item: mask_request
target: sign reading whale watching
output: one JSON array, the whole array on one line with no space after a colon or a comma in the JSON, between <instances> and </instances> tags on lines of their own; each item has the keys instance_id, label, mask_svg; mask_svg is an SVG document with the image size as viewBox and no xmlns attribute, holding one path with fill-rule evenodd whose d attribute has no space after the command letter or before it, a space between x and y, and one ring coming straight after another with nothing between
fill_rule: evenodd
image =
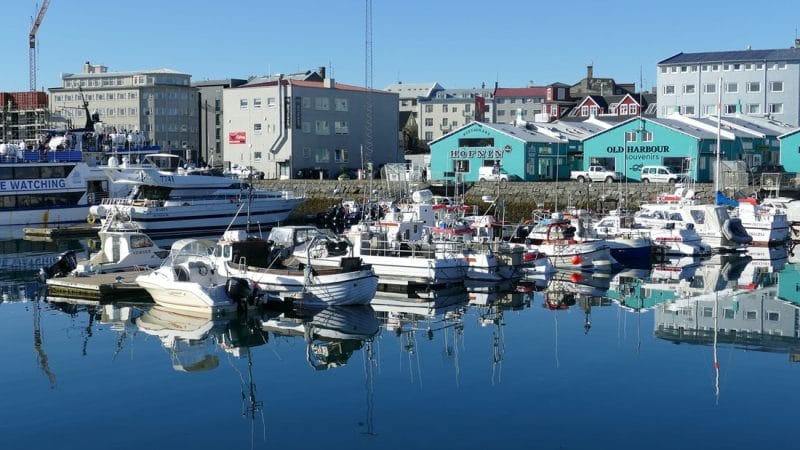
<instances>
[{"instance_id":1,"label":"sign reading whale watching","mask_svg":"<svg viewBox=\"0 0 800 450\"><path fill-rule=\"evenodd\" d=\"M61 190L71 188L80 187L80 185L75 186L74 183L68 183L66 178L54 178L52 179L33 179L11 180L0 180L0 191L7 193L10 192L27 192L46 191Z\"/></svg>"}]
</instances>

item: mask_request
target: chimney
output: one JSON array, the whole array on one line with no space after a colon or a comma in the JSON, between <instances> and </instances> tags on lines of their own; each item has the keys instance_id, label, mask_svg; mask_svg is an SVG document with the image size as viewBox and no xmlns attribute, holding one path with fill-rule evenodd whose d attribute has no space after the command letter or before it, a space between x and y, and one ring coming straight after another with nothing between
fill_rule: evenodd
<instances>
[{"instance_id":1,"label":"chimney","mask_svg":"<svg viewBox=\"0 0 800 450\"><path fill-rule=\"evenodd\" d=\"M587 78L588 80L592 80L593 78L593 65L588 65L587 68Z\"/></svg>"},{"instance_id":2,"label":"chimney","mask_svg":"<svg viewBox=\"0 0 800 450\"><path fill-rule=\"evenodd\" d=\"M333 78L325 78L323 81L323 87L326 88L334 88L335 86L335 82Z\"/></svg>"},{"instance_id":3,"label":"chimney","mask_svg":"<svg viewBox=\"0 0 800 450\"><path fill-rule=\"evenodd\" d=\"M318 70L318 73L322 79L325 79L326 77L326 70L325 66L320 66Z\"/></svg>"},{"instance_id":4,"label":"chimney","mask_svg":"<svg viewBox=\"0 0 800 450\"><path fill-rule=\"evenodd\" d=\"M794 47L796 48L800 48L800 38L796 38L795 41Z\"/></svg>"},{"instance_id":5,"label":"chimney","mask_svg":"<svg viewBox=\"0 0 800 450\"><path fill-rule=\"evenodd\" d=\"M86 61L83 66L83 73L91 73L91 69L92 67L90 62L88 61Z\"/></svg>"}]
</instances>

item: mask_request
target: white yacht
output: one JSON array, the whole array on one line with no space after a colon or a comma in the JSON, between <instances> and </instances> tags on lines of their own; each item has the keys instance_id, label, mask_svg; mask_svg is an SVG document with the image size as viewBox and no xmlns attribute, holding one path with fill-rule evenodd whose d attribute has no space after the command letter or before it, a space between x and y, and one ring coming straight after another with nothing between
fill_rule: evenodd
<instances>
[{"instance_id":1,"label":"white yacht","mask_svg":"<svg viewBox=\"0 0 800 450\"><path fill-rule=\"evenodd\" d=\"M183 169L179 156L168 154L150 154L139 164L132 164L124 158L121 164L115 159L109 160L109 165L105 169L115 184L132 186L130 194L123 198L108 198L90 209L91 218L104 222L116 216L135 223L137 227L148 234L179 235L222 232L230 227L243 228L249 224L268 227L286 220L290 213L304 200L287 191L273 191L254 188L241 180L204 174Z\"/></svg>"},{"instance_id":2,"label":"white yacht","mask_svg":"<svg viewBox=\"0 0 800 450\"><path fill-rule=\"evenodd\" d=\"M644 237L651 240L656 250L668 255L701 256L710 254L711 250L710 246L706 245L692 227L688 227L679 223L670 223L662 227L647 228L635 222L633 216L617 213L613 213L603 217L593 225L593 234L599 238L633 239ZM633 254L640 258L646 256L633 250ZM631 247L635 249L639 247Z\"/></svg>"},{"instance_id":3,"label":"white yacht","mask_svg":"<svg viewBox=\"0 0 800 450\"><path fill-rule=\"evenodd\" d=\"M553 213L551 217L542 219L532 226L525 239L525 244L529 250L535 250L548 256L553 266L560 269L611 271L618 263L611 254L610 246L602 240L587 240L580 242L576 240L576 228L560 213Z\"/></svg>"},{"instance_id":4,"label":"white yacht","mask_svg":"<svg viewBox=\"0 0 800 450\"><path fill-rule=\"evenodd\" d=\"M703 205L680 203L655 203L641 205L640 209L634 216L635 223L652 228L664 228L669 223L690 224L705 244L718 251L742 251L752 241L752 237L747 233L740 219L730 217L726 206L712 205Z\"/></svg>"},{"instance_id":5,"label":"white yacht","mask_svg":"<svg viewBox=\"0 0 800 450\"><path fill-rule=\"evenodd\" d=\"M755 198L739 199L738 206L735 210L744 227L747 232L753 239L751 245L769 246L785 244L790 238L790 224L785 210L775 208L765 207L759 204Z\"/></svg>"}]
</instances>

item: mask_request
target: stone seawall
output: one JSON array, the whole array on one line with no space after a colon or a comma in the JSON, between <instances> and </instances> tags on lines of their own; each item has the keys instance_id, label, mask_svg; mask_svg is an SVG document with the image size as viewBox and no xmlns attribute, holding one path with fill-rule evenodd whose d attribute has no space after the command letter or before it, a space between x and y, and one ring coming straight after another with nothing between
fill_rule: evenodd
<instances>
[{"instance_id":1,"label":"stone seawall","mask_svg":"<svg viewBox=\"0 0 800 450\"><path fill-rule=\"evenodd\" d=\"M533 209L555 209L557 200L559 209L570 206L595 210L615 208L626 186L616 183L612 184L600 183L583 184L573 181L556 182L511 182L499 184L492 182L467 183L463 190L466 203L476 205L482 208L489 205L483 201L484 196L496 197L499 192L505 203L508 220L519 220L528 217ZM364 199L370 193L370 183L364 180L262 180L255 183L260 187L278 190L292 190L309 198L296 212L295 216L302 216L315 212L322 211L343 200L355 200ZM628 209L636 209L640 203L652 202L660 194L674 192L674 185L654 183L647 184L628 182ZM401 192L396 183L390 187L384 180L374 180L371 186L375 198L397 198ZM709 183L698 183L693 186L697 199L703 202L710 202L713 198L713 185ZM430 188L438 195L444 195L445 188L423 184L417 188ZM452 197L453 188L449 187L447 194Z\"/></svg>"}]
</instances>

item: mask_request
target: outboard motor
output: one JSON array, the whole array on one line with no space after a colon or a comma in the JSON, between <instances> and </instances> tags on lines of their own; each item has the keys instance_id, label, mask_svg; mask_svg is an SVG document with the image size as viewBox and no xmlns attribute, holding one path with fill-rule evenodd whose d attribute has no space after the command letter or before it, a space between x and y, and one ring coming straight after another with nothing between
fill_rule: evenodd
<instances>
[{"instance_id":1,"label":"outboard motor","mask_svg":"<svg viewBox=\"0 0 800 450\"><path fill-rule=\"evenodd\" d=\"M234 300L240 308L246 308L246 305L251 304L255 298L258 290L248 280L241 278L229 278L226 284L226 292L230 298Z\"/></svg>"},{"instance_id":2,"label":"outboard motor","mask_svg":"<svg viewBox=\"0 0 800 450\"><path fill-rule=\"evenodd\" d=\"M55 277L62 277L67 275L77 267L77 258L74 250L69 250L60 254L56 261L51 266L40 268L39 275L40 280L43 282L47 279Z\"/></svg>"}]
</instances>

